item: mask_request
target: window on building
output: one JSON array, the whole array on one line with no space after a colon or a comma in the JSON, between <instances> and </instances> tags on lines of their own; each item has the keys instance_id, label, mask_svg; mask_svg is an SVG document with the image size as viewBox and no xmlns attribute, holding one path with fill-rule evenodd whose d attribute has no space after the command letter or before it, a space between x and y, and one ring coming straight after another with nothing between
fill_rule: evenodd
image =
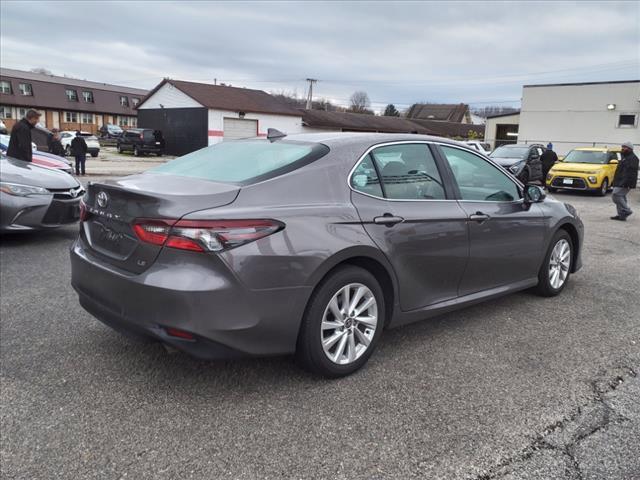
<instances>
[{"instance_id":1,"label":"window on building","mask_svg":"<svg viewBox=\"0 0 640 480\"><path fill-rule=\"evenodd\" d=\"M17 118L23 118L25 117L27 112L30 109L26 108L18 108L18 112L17 110L18 115Z\"/></svg>"},{"instance_id":2,"label":"window on building","mask_svg":"<svg viewBox=\"0 0 640 480\"><path fill-rule=\"evenodd\" d=\"M135 97L132 97L131 102L132 100L132 105L133 107L137 106L140 102L140 99Z\"/></svg>"},{"instance_id":3,"label":"window on building","mask_svg":"<svg viewBox=\"0 0 640 480\"><path fill-rule=\"evenodd\" d=\"M12 108L8 106L0 106L0 118L5 119L12 119L13 117L12 112Z\"/></svg>"},{"instance_id":4,"label":"window on building","mask_svg":"<svg viewBox=\"0 0 640 480\"><path fill-rule=\"evenodd\" d=\"M30 83L19 83L19 90L21 95L26 96L31 96L33 95L33 91L32 86Z\"/></svg>"},{"instance_id":5,"label":"window on building","mask_svg":"<svg viewBox=\"0 0 640 480\"><path fill-rule=\"evenodd\" d=\"M81 123L86 124L93 124L94 122L94 115L90 113L82 113L81 116Z\"/></svg>"},{"instance_id":6,"label":"window on building","mask_svg":"<svg viewBox=\"0 0 640 480\"><path fill-rule=\"evenodd\" d=\"M7 94L12 94L12 89L10 81L6 81L2 80L4 81L0 81L0 93Z\"/></svg>"},{"instance_id":7,"label":"window on building","mask_svg":"<svg viewBox=\"0 0 640 480\"><path fill-rule=\"evenodd\" d=\"M137 117L130 117L129 120L129 126L132 127L137 127Z\"/></svg>"},{"instance_id":8,"label":"window on building","mask_svg":"<svg viewBox=\"0 0 640 480\"><path fill-rule=\"evenodd\" d=\"M633 114L620 114L618 120L618 127L623 128L632 128L637 126L637 115Z\"/></svg>"},{"instance_id":9,"label":"window on building","mask_svg":"<svg viewBox=\"0 0 640 480\"><path fill-rule=\"evenodd\" d=\"M77 112L67 112L69 111L65 112L65 122L68 123L77 123L78 121L78 116Z\"/></svg>"},{"instance_id":10,"label":"window on building","mask_svg":"<svg viewBox=\"0 0 640 480\"><path fill-rule=\"evenodd\" d=\"M78 97L77 92L75 89L66 89L65 92L66 92L66 96L69 101L78 101Z\"/></svg>"},{"instance_id":11,"label":"window on building","mask_svg":"<svg viewBox=\"0 0 640 480\"><path fill-rule=\"evenodd\" d=\"M82 93L84 101L87 103L94 103L94 101L93 92L89 91L83 91Z\"/></svg>"},{"instance_id":12,"label":"window on building","mask_svg":"<svg viewBox=\"0 0 640 480\"><path fill-rule=\"evenodd\" d=\"M118 125L122 127L129 127L129 117L123 116L119 116L117 117L118 123Z\"/></svg>"},{"instance_id":13,"label":"window on building","mask_svg":"<svg viewBox=\"0 0 640 480\"><path fill-rule=\"evenodd\" d=\"M121 106L128 107L129 105L129 101L127 96L120 96L120 102Z\"/></svg>"}]
</instances>

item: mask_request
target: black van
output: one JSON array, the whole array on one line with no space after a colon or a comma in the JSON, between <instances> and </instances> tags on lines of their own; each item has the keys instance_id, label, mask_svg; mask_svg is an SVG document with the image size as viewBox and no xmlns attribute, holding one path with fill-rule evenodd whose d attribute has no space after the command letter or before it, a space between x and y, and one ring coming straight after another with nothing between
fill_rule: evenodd
<instances>
[{"instance_id":1,"label":"black van","mask_svg":"<svg viewBox=\"0 0 640 480\"><path fill-rule=\"evenodd\" d=\"M162 134L160 130L137 128L132 128L123 132L117 141L117 149L119 153L130 151L136 156L140 156L146 153L153 153L162 156L164 152L165 143Z\"/></svg>"}]
</instances>

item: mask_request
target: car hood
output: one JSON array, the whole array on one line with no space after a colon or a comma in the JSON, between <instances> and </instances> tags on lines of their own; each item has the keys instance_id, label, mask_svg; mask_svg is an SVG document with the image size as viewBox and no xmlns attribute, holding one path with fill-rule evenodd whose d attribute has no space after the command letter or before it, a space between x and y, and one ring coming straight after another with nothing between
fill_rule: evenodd
<instances>
[{"instance_id":1,"label":"car hood","mask_svg":"<svg viewBox=\"0 0 640 480\"><path fill-rule=\"evenodd\" d=\"M501 166L505 167L509 167L515 164L524 160L523 158L514 157L508 158L501 158L489 157L493 161Z\"/></svg>"},{"instance_id":2,"label":"car hood","mask_svg":"<svg viewBox=\"0 0 640 480\"><path fill-rule=\"evenodd\" d=\"M63 158L59 156L52 154L48 152L43 152L38 150L33 152L33 159L36 160L36 159L40 161L39 165L51 167L56 168L68 168L71 164L70 162Z\"/></svg>"},{"instance_id":3,"label":"car hood","mask_svg":"<svg viewBox=\"0 0 640 480\"><path fill-rule=\"evenodd\" d=\"M579 173L598 172L603 170L607 165L603 164L570 163L560 162L552 167L551 171L556 172L574 172Z\"/></svg>"},{"instance_id":4,"label":"car hood","mask_svg":"<svg viewBox=\"0 0 640 480\"><path fill-rule=\"evenodd\" d=\"M0 161L0 179L5 182L16 183L34 186L38 186L49 189L69 189L78 187L80 185L76 179L63 171L39 166L32 163L23 161L8 157L3 157Z\"/></svg>"}]
</instances>

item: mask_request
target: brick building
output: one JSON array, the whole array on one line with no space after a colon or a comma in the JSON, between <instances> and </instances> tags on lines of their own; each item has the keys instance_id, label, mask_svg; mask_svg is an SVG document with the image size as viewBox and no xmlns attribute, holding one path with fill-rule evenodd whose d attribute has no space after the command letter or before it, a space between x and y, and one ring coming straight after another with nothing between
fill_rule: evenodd
<instances>
[{"instance_id":1,"label":"brick building","mask_svg":"<svg viewBox=\"0 0 640 480\"><path fill-rule=\"evenodd\" d=\"M41 112L40 124L48 129L57 128L64 130L81 130L96 133L103 124L117 124L124 128L137 126L137 114L135 107L148 92L144 90L52 75L0 68L0 117L9 130L22 117L30 107Z\"/></svg>"}]
</instances>

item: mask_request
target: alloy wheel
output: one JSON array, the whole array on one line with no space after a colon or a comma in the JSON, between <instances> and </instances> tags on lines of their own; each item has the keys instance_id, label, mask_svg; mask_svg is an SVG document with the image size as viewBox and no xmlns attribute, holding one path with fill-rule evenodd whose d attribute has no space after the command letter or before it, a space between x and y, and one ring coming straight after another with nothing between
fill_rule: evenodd
<instances>
[{"instance_id":1,"label":"alloy wheel","mask_svg":"<svg viewBox=\"0 0 640 480\"><path fill-rule=\"evenodd\" d=\"M571 248L569 243L566 239L562 238L555 245L550 256L549 267L549 280L552 287L554 290L560 289L565 282L569 273L571 258Z\"/></svg>"},{"instance_id":2,"label":"alloy wheel","mask_svg":"<svg viewBox=\"0 0 640 480\"><path fill-rule=\"evenodd\" d=\"M365 353L373 340L378 324L378 308L376 299L371 289L361 283L352 283L341 288L331 299L325 310L321 324L321 340L324 353L332 362L342 365L351 364Z\"/></svg>"}]
</instances>

